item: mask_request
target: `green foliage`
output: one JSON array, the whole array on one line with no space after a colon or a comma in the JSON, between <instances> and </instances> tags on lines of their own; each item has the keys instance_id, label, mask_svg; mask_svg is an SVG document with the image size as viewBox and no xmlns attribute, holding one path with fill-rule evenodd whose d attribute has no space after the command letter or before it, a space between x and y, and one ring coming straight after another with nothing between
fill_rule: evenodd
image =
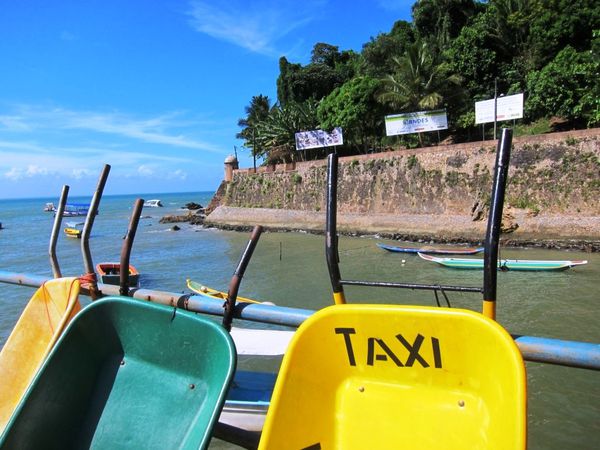
<instances>
[{"instance_id":1,"label":"green foliage","mask_svg":"<svg viewBox=\"0 0 600 450\"><path fill-rule=\"evenodd\" d=\"M365 151L369 144L368 137L377 135L382 126L383 113L375 98L375 94L379 86L378 80L365 76L354 78L335 90L320 102L317 112L320 125L323 129L330 130L338 126L343 128L345 145L354 146Z\"/></svg>"},{"instance_id":2,"label":"green foliage","mask_svg":"<svg viewBox=\"0 0 600 450\"><path fill-rule=\"evenodd\" d=\"M290 64L284 56L279 60L280 74L277 80L277 88L278 100L281 105L285 105L290 102L301 103L310 99L320 100L346 81L354 76L354 70L356 55L350 51L339 52L338 47L323 43L316 43L312 52L311 63L305 66L298 64Z\"/></svg>"},{"instance_id":3,"label":"green foliage","mask_svg":"<svg viewBox=\"0 0 600 450\"><path fill-rule=\"evenodd\" d=\"M280 58L276 106L272 108L268 98L262 95L253 97L246 111L247 116L237 122L242 129L237 135L253 153L269 162L288 161L304 156L294 151L294 132L339 126L344 129L345 152L352 154L386 146L411 148L438 141L435 133L387 137L383 135L383 119L386 114L442 108L447 108L450 130L454 142L481 138L481 128L474 125L474 101L492 98L496 87L499 96L525 92L525 119L517 126L516 135L549 131L550 117L557 116L568 119L571 125L579 127L600 125L600 9L596 0L417 0L412 7L413 21L396 21L391 30L370 38L358 54L320 41L314 45L309 63L305 65L290 62L284 57Z\"/></svg>"},{"instance_id":4,"label":"green foliage","mask_svg":"<svg viewBox=\"0 0 600 450\"><path fill-rule=\"evenodd\" d=\"M538 0L531 2L533 12L529 29L528 45L538 67L542 67L553 59L565 46L570 46L579 52L590 48L590 43L593 37L593 30L600 28L600 8L597 0Z\"/></svg>"},{"instance_id":5,"label":"green foliage","mask_svg":"<svg viewBox=\"0 0 600 450\"><path fill-rule=\"evenodd\" d=\"M415 42L414 30L411 23L400 20L395 23L390 33L381 33L375 38L371 38L370 42L363 45L362 54L362 62L361 73L374 77L382 77L393 70L392 57L402 57L406 51L407 47Z\"/></svg>"},{"instance_id":6,"label":"green foliage","mask_svg":"<svg viewBox=\"0 0 600 450\"><path fill-rule=\"evenodd\" d=\"M414 168L418 163L418 159L416 155L410 155L407 160L407 161L406 165L408 170L410 170Z\"/></svg>"},{"instance_id":7,"label":"green foliage","mask_svg":"<svg viewBox=\"0 0 600 450\"><path fill-rule=\"evenodd\" d=\"M535 135L547 133L551 132L550 120L546 118L541 118L536 121L526 124L516 124L514 131L514 136Z\"/></svg>"},{"instance_id":8,"label":"green foliage","mask_svg":"<svg viewBox=\"0 0 600 450\"><path fill-rule=\"evenodd\" d=\"M295 133L299 131L310 130L317 128L318 124L317 115L317 102L313 100L302 103L291 102L283 106L278 105L271 109L270 113L267 118L259 123L256 128L258 136L257 139L261 148L270 149L267 155L267 163L289 162L294 160L295 150Z\"/></svg>"},{"instance_id":9,"label":"green foliage","mask_svg":"<svg viewBox=\"0 0 600 450\"><path fill-rule=\"evenodd\" d=\"M405 56L401 58L392 58L395 65L394 72L381 79L381 90L377 98L381 103L388 106L397 112L406 110L411 111L418 109L434 109L443 105L445 97L451 88L459 92L461 80L460 76L447 73L447 66L437 61L428 44L423 41L417 41L409 47Z\"/></svg>"},{"instance_id":10,"label":"green foliage","mask_svg":"<svg viewBox=\"0 0 600 450\"><path fill-rule=\"evenodd\" d=\"M557 56L541 70L530 72L527 81L528 89L530 93L528 101L528 114L534 117L541 117L554 115L572 120L582 120L587 121L593 118L598 105L594 102L600 95L598 76L600 72L600 61L588 51L579 52L568 46L559 52Z\"/></svg>"},{"instance_id":11,"label":"green foliage","mask_svg":"<svg viewBox=\"0 0 600 450\"><path fill-rule=\"evenodd\" d=\"M497 74L499 65L499 54L495 50L495 39L493 35L493 15L489 10L475 18L472 25L463 28L457 38L450 43L445 53L449 68L453 72L461 75L465 81L464 85L472 97L485 91L493 93L494 79Z\"/></svg>"},{"instance_id":12,"label":"green foliage","mask_svg":"<svg viewBox=\"0 0 600 450\"><path fill-rule=\"evenodd\" d=\"M413 21L416 29L419 35L424 38L433 38L440 46L444 46L452 39L456 37L472 15L476 12L477 6L473 0L420 0L415 2L412 8Z\"/></svg>"}]
</instances>

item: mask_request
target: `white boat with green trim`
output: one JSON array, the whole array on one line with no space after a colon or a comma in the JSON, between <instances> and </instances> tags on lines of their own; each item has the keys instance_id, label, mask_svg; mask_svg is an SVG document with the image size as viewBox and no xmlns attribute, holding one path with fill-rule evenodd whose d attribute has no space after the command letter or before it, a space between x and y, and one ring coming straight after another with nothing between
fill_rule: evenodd
<instances>
[{"instance_id":1,"label":"white boat with green trim","mask_svg":"<svg viewBox=\"0 0 600 450\"><path fill-rule=\"evenodd\" d=\"M575 266L587 264L587 260L527 260L505 259L500 259L498 262L498 269L505 271L560 271L568 269ZM446 267L458 269L463 269L482 270L484 267L484 260L480 258L463 258L437 257L421 253L417 253L421 258L428 261L435 262Z\"/></svg>"}]
</instances>

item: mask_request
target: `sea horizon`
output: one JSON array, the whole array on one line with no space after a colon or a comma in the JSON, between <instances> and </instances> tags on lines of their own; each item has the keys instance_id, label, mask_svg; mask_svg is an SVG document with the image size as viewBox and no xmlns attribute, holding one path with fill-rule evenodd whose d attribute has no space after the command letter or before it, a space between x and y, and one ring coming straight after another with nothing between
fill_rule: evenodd
<instances>
[{"instance_id":1,"label":"sea horizon","mask_svg":"<svg viewBox=\"0 0 600 450\"><path fill-rule=\"evenodd\" d=\"M112 198L135 197L146 197L145 200L155 196L163 196L182 195L199 194L204 195L213 194L217 191L215 190L180 191L166 192L127 193L117 194L110 194L104 193L102 198L108 197ZM45 201L47 200L52 201L53 199L57 201L60 197L60 193L56 195L24 197L0 197L0 201L17 201L40 200ZM89 195L69 195L69 198L85 198L87 197L92 198L94 194L92 191Z\"/></svg>"}]
</instances>

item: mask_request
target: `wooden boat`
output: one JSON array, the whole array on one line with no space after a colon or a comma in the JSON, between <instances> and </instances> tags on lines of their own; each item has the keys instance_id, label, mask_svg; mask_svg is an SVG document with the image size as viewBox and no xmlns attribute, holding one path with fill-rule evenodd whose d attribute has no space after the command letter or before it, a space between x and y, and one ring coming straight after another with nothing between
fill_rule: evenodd
<instances>
[{"instance_id":1,"label":"wooden boat","mask_svg":"<svg viewBox=\"0 0 600 450\"><path fill-rule=\"evenodd\" d=\"M413 247L395 246L379 243L376 245L383 249L391 252L414 253L440 254L451 255L455 254L458 255L469 255L479 253L483 251L485 247L467 247L461 248L457 247L453 248L433 247L426 246L422 247Z\"/></svg>"},{"instance_id":2,"label":"wooden boat","mask_svg":"<svg viewBox=\"0 0 600 450\"><path fill-rule=\"evenodd\" d=\"M577 260L573 261L567 260L524 260L502 259L498 261L498 269L508 271L512 270L517 271L562 271L578 265L583 265L587 264L587 260ZM435 262L446 267L458 269L467 269L482 270L484 266L484 259L460 258L447 258L437 257L421 253L417 253L421 258L428 261Z\"/></svg>"},{"instance_id":3,"label":"wooden boat","mask_svg":"<svg viewBox=\"0 0 600 450\"><path fill-rule=\"evenodd\" d=\"M80 286L78 278L59 278L45 282L35 293L23 311L11 334L0 352L0 378L2 382L0 386L0 435L35 375L70 320L81 308L78 298Z\"/></svg>"},{"instance_id":4,"label":"wooden boat","mask_svg":"<svg viewBox=\"0 0 600 450\"><path fill-rule=\"evenodd\" d=\"M104 262L96 264L96 273L97 271L100 283L115 285L120 285L120 279L121 267L120 263L108 262ZM129 287L139 287L139 273L133 265L129 265Z\"/></svg>"},{"instance_id":5,"label":"wooden boat","mask_svg":"<svg viewBox=\"0 0 600 450\"><path fill-rule=\"evenodd\" d=\"M215 322L186 311L178 310L174 313L173 308L123 297L108 297L90 304L73 320L50 354L11 418L0 440L0 448L38 449L43 448L181 448L207 448L222 407L236 367L235 347L228 333Z\"/></svg>"},{"instance_id":6,"label":"wooden boat","mask_svg":"<svg viewBox=\"0 0 600 450\"><path fill-rule=\"evenodd\" d=\"M66 236L66 237L80 239L82 235L82 230L75 228L67 227L63 230Z\"/></svg>"},{"instance_id":7,"label":"wooden boat","mask_svg":"<svg viewBox=\"0 0 600 450\"><path fill-rule=\"evenodd\" d=\"M526 378L523 358L513 339L498 323L476 312L464 310L413 306L348 304L331 306L315 313L300 326L282 362L260 440L259 450L290 448L299 449L370 449L397 448L410 440L409 447L423 449L524 449L526 445Z\"/></svg>"},{"instance_id":8,"label":"wooden boat","mask_svg":"<svg viewBox=\"0 0 600 450\"><path fill-rule=\"evenodd\" d=\"M203 285L190 279L187 279L186 282L188 288L193 292L202 296L209 298L223 300L227 300L227 292L219 291ZM264 303L259 301L239 296L237 298L237 302L248 303ZM267 304L271 304L273 303L267 302L263 302Z\"/></svg>"}]
</instances>

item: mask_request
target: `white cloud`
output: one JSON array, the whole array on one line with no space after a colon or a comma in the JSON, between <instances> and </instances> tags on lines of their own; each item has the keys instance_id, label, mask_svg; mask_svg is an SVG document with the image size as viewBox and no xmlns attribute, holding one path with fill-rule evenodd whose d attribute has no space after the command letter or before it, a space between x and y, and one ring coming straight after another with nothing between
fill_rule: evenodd
<instances>
[{"instance_id":1,"label":"white cloud","mask_svg":"<svg viewBox=\"0 0 600 450\"><path fill-rule=\"evenodd\" d=\"M195 137L204 128L208 133L214 131L217 124L182 112L172 112L144 117L115 112L80 111L31 105L18 105L9 110L0 111L0 180L12 183L38 184L61 182L76 185L95 182L105 164L110 164L112 168L109 180L151 178L164 181L178 181L189 180L186 170L190 170L194 167L210 167L215 159L221 161L228 152L215 145L201 141ZM8 129L23 132L9 133Z\"/></svg>"},{"instance_id":2,"label":"white cloud","mask_svg":"<svg viewBox=\"0 0 600 450\"><path fill-rule=\"evenodd\" d=\"M154 174L154 170L150 167L146 165L142 165L138 167L137 172L139 175L146 176L150 176Z\"/></svg>"},{"instance_id":3,"label":"white cloud","mask_svg":"<svg viewBox=\"0 0 600 450\"><path fill-rule=\"evenodd\" d=\"M12 167L9 171L4 173L4 177L13 181L17 181L23 177L23 172L22 170L15 167Z\"/></svg>"},{"instance_id":4,"label":"white cloud","mask_svg":"<svg viewBox=\"0 0 600 450\"><path fill-rule=\"evenodd\" d=\"M116 112L75 111L62 108L47 108L28 105L19 105L17 115L10 115L0 116L0 125L15 130L39 132L43 130L58 132L62 130L86 130L104 134L125 137L141 142L193 149L216 153L224 153L221 148L212 144L170 130L179 130L183 128L196 131L209 126L214 129L214 124L206 125L199 120L187 118L181 120L182 112L172 112L153 117L139 118Z\"/></svg>"},{"instance_id":5,"label":"white cloud","mask_svg":"<svg viewBox=\"0 0 600 450\"><path fill-rule=\"evenodd\" d=\"M48 169L46 168L40 167L36 165L29 165L26 170L25 174L27 175L25 176L32 177L38 175L47 175L48 173Z\"/></svg>"},{"instance_id":6,"label":"white cloud","mask_svg":"<svg viewBox=\"0 0 600 450\"><path fill-rule=\"evenodd\" d=\"M6 172L2 175L6 178L15 181L26 178L31 178L37 176L44 176L50 173L47 168L40 167L36 165L28 165L26 168L12 167Z\"/></svg>"},{"instance_id":7,"label":"white cloud","mask_svg":"<svg viewBox=\"0 0 600 450\"><path fill-rule=\"evenodd\" d=\"M179 169L169 173L168 172L167 179L169 179L186 180L187 178L187 173L182 170Z\"/></svg>"},{"instance_id":8,"label":"white cloud","mask_svg":"<svg viewBox=\"0 0 600 450\"><path fill-rule=\"evenodd\" d=\"M189 21L195 30L208 35L214 38L228 42L256 53L277 57L286 52L277 49L281 39L293 31L314 21L321 17L320 8L324 2L320 0L307 0L303 2L289 1L274 1L248 2L242 1L212 2L196 0L190 3L191 10L189 15L193 18Z\"/></svg>"},{"instance_id":9,"label":"white cloud","mask_svg":"<svg viewBox=\"0 0 600 450\"><path fill-rule=\"evenodd\" d=\"M71 174L73 178L78 180L81 179L96 175L94 172L88 169L82 168L74 168L71 170Z\"/></svg>"},{"instance_id":10,"label":"white cloud","mask_svg":"<svg viewBox=\"0 0 600 450\"><path fill-rule=\"evenodd\" d=\"M24 122L22 117L18 116L0 115L0 127L4 128L7 131L14 131L21 132L30 130L30 127Z\"/></svg>"}]
</instances>

